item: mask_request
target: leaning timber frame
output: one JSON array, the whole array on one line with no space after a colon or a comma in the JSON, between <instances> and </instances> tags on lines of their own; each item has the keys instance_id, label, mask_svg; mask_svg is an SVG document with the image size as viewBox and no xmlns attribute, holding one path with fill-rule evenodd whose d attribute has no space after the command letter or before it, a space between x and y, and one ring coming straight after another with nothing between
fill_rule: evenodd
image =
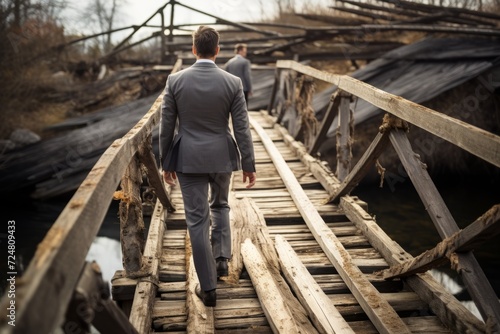
<instances>
[{"instance_id":1,"label":"leaning timber frame","mask_svg":"<svg viewBox=\"0 0 500 334\"><path fill-rule=\"evenodd\" d=\"M285 78L296 78L295 72L334 84L339 88L332 96L331 102L312 143L296 149L305 156L304 161L310 162L331 125L337 112L339 121L337 128L337 176L339 183L324 182L323 186L330 194L329 202L339 202L348 217L364 231L372 244L385 258L392 267L382 273L385 278L401 277L426 301L445 324L459 332L469 329L476 332L480 327L471 315L465 315L463 310L457 313L459 307L455 298L450 295L443 295L435 289L435 284L428 274L420 274L447 261L460 273L466 286L488 327L494 331L500 331L500 305L495 293L470 249L484 240L500 233L499 204L495 206L464 230L460 231L455 221L436 188L419 156L414 153L407 136L409 122L467 151L500 168L500 137L459 120L391 94L348 76L327 73L293 61L278 61L272 95L267 113L280 123L294 98L287 87L294 84ZM374 167L380 154L388 147L391 142L416 189L443 241L423 255L413 258L382 233L372 218L348 196L370 169ZM352 97L359 97L387 112L378 134L355 166L350 168L350 117L349 102ZM312 172L321 180L329 179L318 165ZM283 130L284 136L297 147L297 142ZM285 98L286 102L275 103L277 94ZM398 259L393 254L402 254Z\"/></svg>"},{"instance_id":2,"label":"leaning timber frame","mask_svg":"<svg viewBox=\"0 0 500 334\"><path fill-rule=\"evenodd\" d=\"M152 150L152 132L160 119L163 93L161 93L145 116L123 137L115 141L103 154L64 209L39 246L25 273L17 283L16 300L16 326L8 326L5 314L10 302L6 294L0 303L3 315L0 324L0 333L50 333L59 328L87 333L90 322L102 332L125 333L148 333L151 322L145 315L152 305L157 288L159 255L165 223L163 212L172 212L176 209L171 203L168 190L164 186ZM107 298L93 305L94 294L102 297L102 278L96 264L89 266L85 261L86 255L101 226L113 197L120 200L121 239L125 271L129 277L138 278L138 288L136 292L142 295L136 298L128 320L118 306ZM149 236L145 242L140 193L142 178L141 170L146 170L146 176L158 199L149 230ZM89 319L78 308L85 296L90 300L83 300L96 311L94 319ZM171 73L179 71L183 63L179 59ZM116 190L121 180L121 191ZM81 293L83 286L85 293Z\"/></svg>"}]
</instances>

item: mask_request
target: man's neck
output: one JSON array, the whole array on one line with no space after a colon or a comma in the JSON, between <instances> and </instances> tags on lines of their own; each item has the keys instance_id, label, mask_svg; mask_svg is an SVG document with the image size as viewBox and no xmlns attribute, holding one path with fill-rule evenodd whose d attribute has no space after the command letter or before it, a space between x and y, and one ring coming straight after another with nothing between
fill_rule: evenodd
<instances>
[{"instance_id":1,"label":"man's neck","mask_svg":"<svg viewBox=\"0 0 500 334\"><path fill-rule=\"evenodd\" d=\"M201 60L204 61L210 61L215 62L216 57L211 57L207 58L197 57L197 61Z\"/></svg>"}]
</instances>

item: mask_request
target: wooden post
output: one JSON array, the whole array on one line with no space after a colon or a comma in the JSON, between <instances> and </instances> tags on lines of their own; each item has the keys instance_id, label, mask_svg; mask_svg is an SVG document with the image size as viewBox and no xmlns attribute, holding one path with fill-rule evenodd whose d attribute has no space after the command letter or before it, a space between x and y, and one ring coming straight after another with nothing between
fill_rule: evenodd
<instances>
[{"instance_id":1,"label":"wooden post","mask_svg":"<svg viewBox=\"0 0 500 334\"><path fill-rule=\"evenodd\" d=\"M175 1L170 1L169 3L171 4L170 9L171 10L170 15L169 35L168 38L169 43L173 42L173 37L174 23L174 19ZM172 49L170 45L168 49L169 56L170 58L172 51Z\"/></svg>"},{"instance_id":2,"label":"wooden post","mask_svg":"<svg viewBox=\"0 0 500 334\"><path fill-rule=\"evenodd\" d=\"M337 133L337 165L336 171L337 177L341 182L346 178L350 171L352 154L351 149L351 134L350 128L351 118L349 105L351 100L351 94L340 93L340 98L341 100L339 110L339 127Z\"/></svg>"},{"instance_id":3,"label":"wooden post","mask_svg":"<svg viewBox=\"0 0 500 334\"><path fill-rule=\"evenodd\" d=\"M276 95L280 82L281 69L277 68L275 70L275 78L272 89L270 101L268 105L267 111L269 115L272 115L272 112L276 97Z\"/></svg>"},{"instance_id":4,"label":"wooden post","mask_svg":"<svg viewBox=\"0 0 500 334\"><path fill-rule=\"evenodd\" d=\"M278 97L281 98L281 101L278 100L278 104L276 108L276 113L278 114L276 117L276 123L281 124L281 122L285 113L286 108L288 108L287 94L287 90L288 84L286 80L286 78L288 75L288 71L281 71L280 74L279 78L280 82L279 84L280 90L278 91L282 94Z\"/></svg>"},{"instance_id":5,"label":"wooden post","mask_svg":"<svg viewBox=\"0 0 500 334\"><path fill-rule=\"evenodd\" d=\"M312 107L312 98L314 94L314 82L311 77L303 75L298 78L298 80L295 80L295 85L300 85L300 87L295 89L296 94L294 94L296 99L295 104L300 126L297 130L295 137L304 143L306 147L310 147L314 142L317 133L318 123L314 114L314 110Z\"/></svg>"},{"instance_id":6,"label":"wooden post","mask_svg":"<svg viewBox=\"0 0 500 334\"><path fill-rule=\"evenodd\" d=\"M62 327L64 333L90 333L90 324L93 324L102 333L133 334L138 333L127 319L125 315L112 300L109 299L109 288L107 282L103 281L100 268L95 261L91 263L87 262L83 270L68 309L65 322Z\"/></svg>"},{"instance_id":7,"label":"wooden post","mask_svg":"<svg viewBox=\"0 0 500 334\"><path fill-rule=\"evenodd\" d=\"M280 112L277 118L277 123L281 123L286 113L292 108L296 111L295 98L295 92L297 73L291 70L286 72L283 78L283 85L284 94L285 106L281 108ZM288 128L290 132L296 132L294 127L294 129ZM298 115L295 115L296 120Z\"/></svg>"},{"instance_id":8,"label":"wooden post","mask_svg":"<svg viewBox=\"0 0 500 334\"><path fill-rule=\"evenodd\" d=\"M161 28L160 41L161 45L160 49L161 51L160 62L163 64L165 60L166 49L166 45L165 26L165 19L164 8L162 8L160 12L161 20Z\"/></svg>"},{"instance_id":9,"label":"wooden post","mask_svg":"<svg viewBox=\"0 0 500 334\"><path fill-rule=\"evenodd\" d=\"M121 195L121 199L119 207L120 223L120 235L123 258L123 266L128 276L133 275L141 270L142 266L142 254L145 246L144 225L142 213L142 206L140 194L140 186L142 182L142 175L139 166L139 161L135 155L131 161L122 179L121 184L122 191Z\"/></svg>"},{"instance_id":10,"label":"wooden post","mask_svg":"<svg viewBox=\"0 0 500 334\"><path fill-rule=\"evenodd\" d=\"M335 194L328 199L328 202L333 202L338 203L338 202L342 196L347 195L354 189L374 165L379 156L384 152L389 143L388 133L378 133L373 141L355 166L351 173L349 173L340 186Z\"/></svg>"},{"instance_id":11,"label":"wooden post","mask_svg":"<svg viewBox=\"0 0 500 334\"><path fill-rule=\"evenodd\" d=\"M340 103L340 97L336 94L332 94L330 103L322 120L320 126L318 133L314 141L308 151L308 153L314 156L319 150L320 145L323 143L327 136L327 133L331 126L336 114L337 114Z\"/></svg>"}]
</instances>

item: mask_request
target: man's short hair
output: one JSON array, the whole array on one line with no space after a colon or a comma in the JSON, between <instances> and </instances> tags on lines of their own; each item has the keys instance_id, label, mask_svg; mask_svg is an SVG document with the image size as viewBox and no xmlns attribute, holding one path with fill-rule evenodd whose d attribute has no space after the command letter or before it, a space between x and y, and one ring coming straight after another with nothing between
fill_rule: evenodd
<instances>
[{"instance_id":1,"label":"man's short hair","mask_svg":"<svg viewBox=\"0 0 500 334\"><path fill-rule=\"evenodd\" d=\"M201 25L197 31L193 32L193 44L196 50L197 56L204 58L212 57L216 55L220 37L218 32L215 29L208 26Z\"/></svg>"},{"instance_id":2,"label":"man's short hair","mask_svg":"<svg viewBox=\"0 0 500 334\"><path fill-rule=\"evenodd\" d=\"M235 45L235 49L234 50L235 54L237 54L242 50L246 48L247 48L247 44L243 43L239 43Z\"/></svg>"}]
</instances>

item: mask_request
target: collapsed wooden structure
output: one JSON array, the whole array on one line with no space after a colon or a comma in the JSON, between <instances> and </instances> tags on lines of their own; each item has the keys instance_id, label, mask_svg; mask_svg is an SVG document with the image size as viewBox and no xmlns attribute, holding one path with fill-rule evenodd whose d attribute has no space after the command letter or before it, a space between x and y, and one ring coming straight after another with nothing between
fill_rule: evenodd
<instances>
[{"instance_id":1,"label":"collapsed wooden structure","mask_svg":"<svg viewBox=\"0 0 500 334\"><path fill-rule=\"evenodd\" d=\"M406 136L407 122L417 125L500 168L500 137L373 87L350 77L331 74L291 61L277 62L276 79L272 96L276 95L283 71L293 71L336 84L342 92L334 96L327 116L319 126L312 126L312 118L305 118L303 137L310 138L305 145L297 141L278 123L282 113L271 98L268 111L249 113L256 150L260 184L254 190L245 190L238 174L233 180L233 258L230 265L230 277L220 283L218 307L206 309L193 293L196 277L190 256L179 189L164 189L151 148L151 134L159 119L161 94L147 113L123 138L117 140L106 150L45 237L17 288L16 327L8 326L5 315L0 321L0 330L5 333L50 332L58 328L88 332L92 322L99 330L119 333L182 332L248 332L275 333L314 332L397 333L447 331L481 333L499 331L500 307L498 300L470 250L484 239L499 234L499 204L461 232L428 175L425 165L413 151ZM366 204L348 195L390 142L396 150L409 176L420 195L443 241L427 254L414 258L387 236L365 209ZM85 255L103 220L104 215L113 196L121 200L120 211L124 270L118 272L113 281L113 297L122 306L122 311L102 292L103 286L97 266L85 264ZM378 134L360 161L351 168L349 157L349 118L348 101L352 93L389 112ZM461 275L484 320L480 321L425 271L448 260ZM340 115L339 160L336 176L324 163L310 156L337 108ZM139 188L142 181L143 170L158 197L147 239L144 235ZM311 99L305 96L298 101L306 113ZM0 304L5 313L9 300L5 295ZM114 191L121 180L121 192ZM307 88L293 91L308 93ZM124 321L123 310L130 320ZM173 71L182 67L179 61Z\"/></svg>"},{"instance_id":2,"label":"collapsed wooden structure","mask_svg":"<svg viewBox=\"0 0 500 334\"><path fill-rule=\"evenodd\" d=\"M393 38L383 36L387 32L414 32L468 35L487 37L500 37L500 14L463 8L443 7L397 0L379 0L379 4L369 4L361 1L347 0L340 0L341 5L331 6L333 13L329 15L290 13L304 19L304 24L292 24L260 22L249 22L243 23L232 21L192 7L176 0L169 0L147 19L142 23L72 40L67 45L76 43L99 36L132 29L132 32L119 42L112 51L102 57L100 61L108 61L120 53L152 39L160 39L159 62L172 64L185 53L191 53L191 35L184 32L200 24L179 24L175 22L175 8L181 7L215 20L212 25L221 26L220 31L223 37L220 59L224 59L233 50L234 44L244 42L248 44L249 53L248 57L256 64L274 62L281 59L310 60L316 59L371 60L403 44ZM149 36L137 41L131 42L136 33L145 27L158 29ZM160 15L160 25L154 25L149 22ZM319 48L315 47L314 42L326 42ZM345 15L334 15L339 12Z\"/></svg>"}]
</instances>

